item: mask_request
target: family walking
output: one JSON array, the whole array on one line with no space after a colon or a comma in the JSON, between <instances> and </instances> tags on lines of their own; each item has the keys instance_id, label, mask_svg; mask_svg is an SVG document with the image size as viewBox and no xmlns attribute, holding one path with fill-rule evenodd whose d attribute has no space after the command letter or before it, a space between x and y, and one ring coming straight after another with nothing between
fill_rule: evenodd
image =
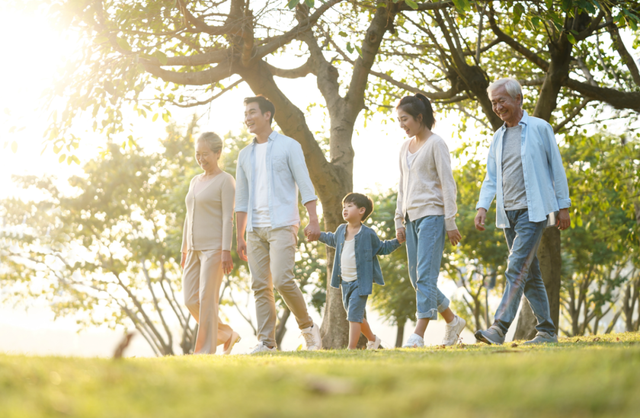
<instances>
[{"instance_id":1,"label":"family walking","mask_svg":"<svg viewBox=\"0 0 640 418\"><path fill-rule=\"evenodd\" d=\"M395 219L396 239L380 240L375 231L362 223L373 214L374 206L370 197L350 192L342 201L344 223L333 232L321 232L316 211L316 198L300 143L271 129L276 109L264 96L245 98L245 125L256 138L239 153L235 180L218 166L223 144L215 133L203 133L196 142L196 159L203 172L192 179L186 198L187 215L184 226L182 250L183 284L186 306L199 325L194 354L213 354L220 344L228 355L241 337L218 317L219 293L223 276L233 270L231 251L234 211L236 219L238 257L248 262L256 306L258 343L251 353L276 351L275 329L277 320L273 287L277 290L297 321L308 350L322 349L320 330L310 316L301 291L293 278L299 224L298 193L308 213L309 223L303 231L308 241L318 240L336 249L330 285L341 289L344 307L350 324L349 349L355 349L361 333L368 339L367 349L378 349L381 342L365 318L366 303L374 284L385 285L377 257L393 252L406 242L410 280L416 292L417 319L415 329L403 347L422 347L427 326L440 313L447 323L442 343L448 346L456 343L467 323L449 308L449 299L436 287L446 239L455 247L462 238L456 226L456 189L448 147L443 139L432 131L435 123L434 113L428 98L418 94L402 98L396 107L398 122L409 138L402 146L399 158L400 175ZM555 136L549 124L524 112L521 87L515 79L501 79L487 89L495 112L505 124L495 133L487 160L487 171L478 202L475 228L483 231L487 211L496 197L496 226L503 229L510 252L507 262L505 291L491 328L475 332L476 339L489 344L501 344L515 316L522 294L528 299L537 319L537 335L530 343L557 342L556 327L550 318L549 305L536 254L543 231L552 218L560 230L568 229L570 202L567 182Z\"/></svg>"}]
</instances>

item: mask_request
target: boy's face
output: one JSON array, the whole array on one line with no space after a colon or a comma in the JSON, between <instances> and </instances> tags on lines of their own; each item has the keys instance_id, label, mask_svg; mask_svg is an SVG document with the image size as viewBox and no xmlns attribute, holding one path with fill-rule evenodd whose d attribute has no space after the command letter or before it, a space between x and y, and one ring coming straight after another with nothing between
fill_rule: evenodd
<instances>
[{"instance_id":1,"label":"boy's face","mask_svg":"<svg viewBox=\"0 0 640 418\"><path fill-rule=\"evenodd\" d=\"M343 204L343 217L345 221L350 222L360 222L365 212L365 208L358 208L354 203L348 202Z\"/></svg>"}]
</instances>

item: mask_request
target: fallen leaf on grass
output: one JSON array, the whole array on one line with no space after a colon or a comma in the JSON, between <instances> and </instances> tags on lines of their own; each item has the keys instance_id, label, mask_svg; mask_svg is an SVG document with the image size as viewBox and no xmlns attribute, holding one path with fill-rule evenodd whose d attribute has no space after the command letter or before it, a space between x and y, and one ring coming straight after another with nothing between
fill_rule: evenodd
<instances>
[{"instance_id":1,"label":"fallen leaf on grass","mask_svg":"<svg viewBox=\"0 0 640 418\"><path fill-rule=\"evenodd\" d=\"M594 342L600 341L600 337L597 337L592 340Z\"/></svg>"},{"instance_id":2,"label":"fallen leaf on grass","mask_svg":"<svg viewBox=\"0 0 640 418\"><path fill-rule=\"evenodd\" d=\"M320 394L333 395L343 395L356 393L355 386L352 381L343 378L324 376L308 376L306 380L306 385L309 390Z\"/></svg>"},{"instance_id":3,"label":"fallen leaf on grass","mask_svg":"<svg viewBox=\"0 0 640 418\"><path fill-rule=\"evenodd\" d=\"M492 354L501 353L522 353L522 351L516 350L497 350L495 351L491 351Z\"/></svg>"},{"instance_id":4,"label":"fallen leaf on grass","mask_svg":"<svg viewBox=\"0 0 640 418\"><path fill-rule=\"evenodd\" d=\"M512 343L511 347L518 347L518 344L514 342L515 343Z\"/></svg>"}]
</instances>

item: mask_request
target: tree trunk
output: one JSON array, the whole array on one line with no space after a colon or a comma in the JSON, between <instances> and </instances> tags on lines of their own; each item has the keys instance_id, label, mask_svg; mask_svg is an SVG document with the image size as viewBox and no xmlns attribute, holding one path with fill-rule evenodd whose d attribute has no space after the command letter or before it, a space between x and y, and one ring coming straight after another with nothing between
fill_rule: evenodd
<instances>
[{"instance_id":1,"label":"tree trunk","mask_svg":"<svg viewBox=\"0 0 640 418\"><path fill-rule=\"evenodd\" d=\"M404 335L404 330L406 322L406 321L399 322L401 321L399 321L397 325L397 332L395 346L397 348L403 347L402 346Z\"/></svg>"},{"instance_id":2,"label":"tree trunk","mask_svg":"<svg viewBox=\"0 0 640 418\"><path fill-rule=\"evenodd\" d=\"M560 231L554 227L545 228L537 253L549 303L551 318L556 328L557 333L559 321L561 270L562 263L561 254ZM532 339L536 334L535 328L537 321L527 301L523 298L521 305L520 317L518 323L514 339L518 340L523 339Z\"/></svg>"}]
</instances>

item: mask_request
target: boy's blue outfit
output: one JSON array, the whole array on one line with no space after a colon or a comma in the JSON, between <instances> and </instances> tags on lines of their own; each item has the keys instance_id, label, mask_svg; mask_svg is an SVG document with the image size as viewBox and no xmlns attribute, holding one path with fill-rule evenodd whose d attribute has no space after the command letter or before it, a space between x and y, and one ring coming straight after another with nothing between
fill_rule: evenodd
<instances>
[{"instance_id":1,"label":"boy's blue outfit","mask_svg":"<svg viewBox=\"0 0 640 418\"><path fill-rule=\"evenodd\" d=\"M367 298L372 292L374 282L379 285L385 285L377 255L387 255L394 251L401 246L397 239L389 240L380 240L375 231L362 224L360 231L354 236L357 280L350 282L342 281L341 257L346 237L347 224L341 224L334 233L328 232L321 232L319 240L327 245L336 249L331 280L331 286L338 289L342 283L343 304L348 315L348 322L363 322Z\"/></svg>"}]
</instances>

